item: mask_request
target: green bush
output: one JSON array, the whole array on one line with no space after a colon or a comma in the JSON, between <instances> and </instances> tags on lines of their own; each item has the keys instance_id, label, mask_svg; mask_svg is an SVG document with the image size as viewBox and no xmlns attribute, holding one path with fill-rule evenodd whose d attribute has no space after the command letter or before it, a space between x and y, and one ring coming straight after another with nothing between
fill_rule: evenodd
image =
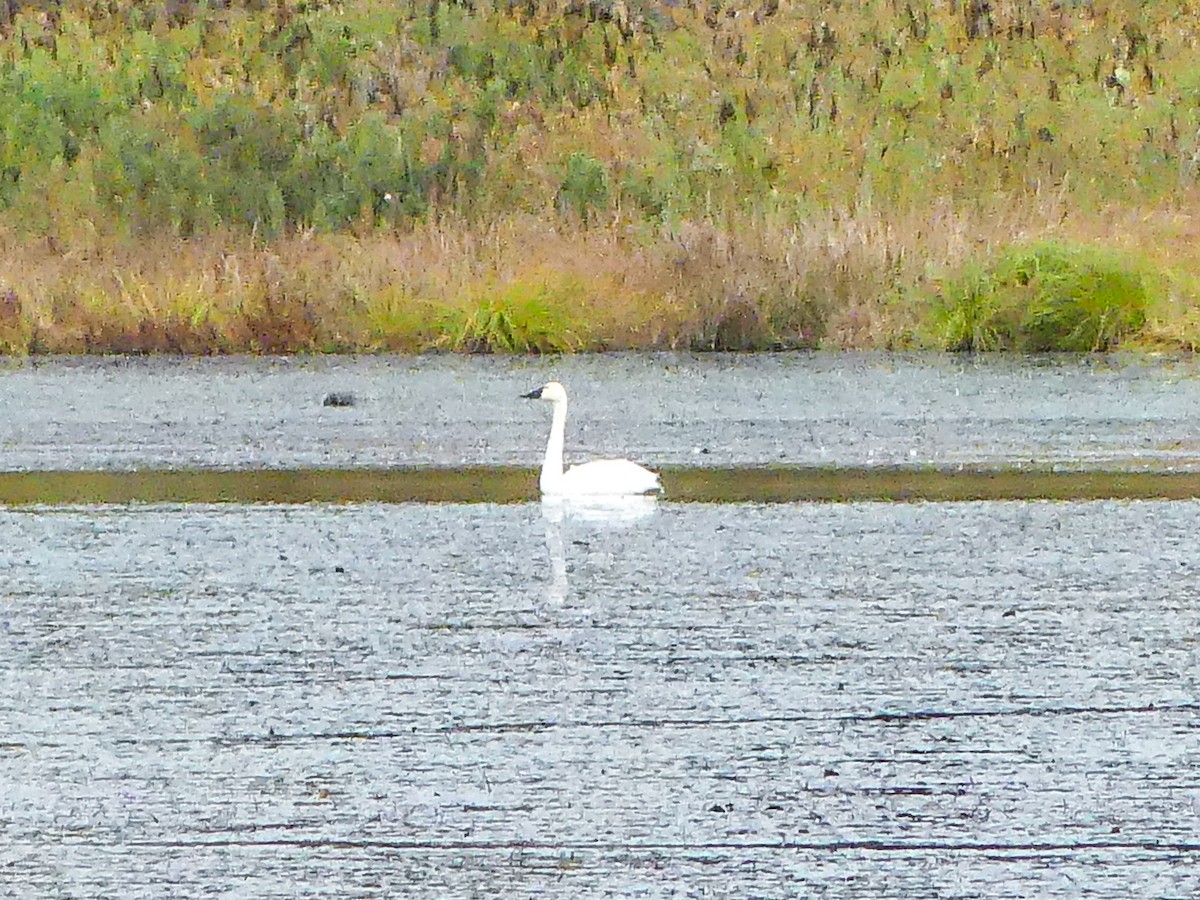
<instances>
[{"instance_id":1,"label":"green bush","mask_svg":"<svg viewBox=\"0 0 1200 900\"><path fill-rule=\"evenodd\" d=\"M1147 310L1162 290L1145 266L1115 251L1082 245L1047 242L1007 249L987 265L976 264L944 282L933 305L929 324L936 344L943 349L973 351L1008 349L1030 352L1089 352L1106 350L1140 330L1146 323Z\"/></svg>"},{"instance_id":2,"label":"green bush","mask_svg":"<svg viewBox=\"0 0 1200 900\"><path fill-rule=\"evenodd\" d=\"M564 176L558 194L559 206L570 209L581 217L587 219L589 215L602 209L607 205L610 191L609 180L604 164L585 153L577 151L569 155L566 160Z\"/></svg>"},{"instance_id":3,"label":"green bush","mask_svg":"<svg viewBox=\"0 0 1200 900\"><path fill-rule=\"evenodd\" d=\"M339 147L338 163L342 172L342 186L337 195L339 202L337 206L343 225L364 209L370 209L376 218L389 219L399 216L417 216L425 211L426 197L420 168L405 149L413 141L406 141L404 133L380 114L371 113L354 124Z\"/></svg>"},{"instance_id":4,"label":"green bush","mask_svg":"<svg viewBox=\"0 0 1200 900\"><path fill-rule=\"evenodd\" d=\"M287 224L279 181L290 166L301 137L300 125L288 107L278 108L258 101L248 94L228 93L217 97L214 103L197 109L189 118L204 164L207 189L222 222L267 235L278 234Z\"/></svg>"},{"instance_id":5,"label":"green bush","mask_svg":"<svg viewBox=\"0 0 1200 900\"><path fill-rule=\"evenodd\" d=\"M219 225L220 219L213 195L207 188L204 161L189 145L167 129L160 128L152 112L125 118L113 118L101 129L94 167L96 190L99 201L106 205L110 216L130 232L166 230L185 236Z\"/></svg>"},{"instance_id":6,"label":"green bush","mask_svg":"<svg viewBox=\"0 0 1200 900\"><path fill-rule=\"evenodd\" d=\"M448 311L439 322L440 334L434 344L440 348L473 353L554 353L576 351L584 345L569 309L573 298L574 288L570 282L554 285L518 279L496 289L466 308Z\"/></svg>"},{"instance_id":7,"label":"green bush","mask_svg":"<svg viewBox=\"0 0 1200 900\"><path fill-rule=\"evenodd\" d=\"M972 264L941 285L933 302L926 331L930 333L932 342L941 349L953 351L989 351L1001 349L1014 337L1015 328L1002 304L999 288L991 271L978 264Z\"/></svg>"}]
</instances>

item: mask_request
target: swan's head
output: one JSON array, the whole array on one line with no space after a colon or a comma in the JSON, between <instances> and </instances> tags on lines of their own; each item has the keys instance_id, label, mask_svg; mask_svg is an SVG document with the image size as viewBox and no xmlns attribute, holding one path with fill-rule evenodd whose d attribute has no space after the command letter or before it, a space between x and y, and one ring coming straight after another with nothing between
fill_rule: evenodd
<instances>
[{"instance_id":1,"label":"swan's head","mask_svg":"<svg viewBox=\"0 0 1200 900\"><path fill-rule=\"evenodd\" d=\"M566 402L567 396L565 389L562 384L556 381L552 381L522 396L527 399L540 399L556 403L561 402Z\"/></svg>"}]
</instances>

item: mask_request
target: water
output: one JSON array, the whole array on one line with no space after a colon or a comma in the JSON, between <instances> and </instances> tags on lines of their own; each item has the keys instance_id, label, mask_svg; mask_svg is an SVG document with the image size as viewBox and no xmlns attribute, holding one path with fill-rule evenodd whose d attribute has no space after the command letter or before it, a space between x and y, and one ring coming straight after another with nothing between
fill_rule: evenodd
<instances>
[{"instance_id":1,"label":"water","mask_svg":"<svg viewBox=\"0 0 1200 900\"><path fill-rule=\"evenodd\" d=\"M0 527L0 896L147 897L222 894L261 897L475 896L1180 897L1200 893L1198 501L1100 499L1200 495L1200 382L1194 362L787 356L616 356L564 359L89 360L12 365L0 375L0 503ZM568 456L623 454L665 470L669 501L608 508L530 504L549 411L515 397L553 376L573 390ZM1059 502L794 503L794 499L1057 497ZM331 391L353 392L356 406L322 406Z\"/></svg>"},{"instance_id":2,"label":"water","mask_svg":"<svg viewBox=\"0 0 1200 900\"><path fill-rule=\"evenodd\" d=\"M190 505L0 511L0 871L7 896L531 896L661 895L886 897L1193 896L1200 888L1200 763L1196 502L661 505L602 512L526 504Z\"/></svg>"},{"instance_id":3,"label":"water","mask_svg":"<svg viewBox=\"0 0 1200 900\"><path fill-rule=\"evenodd\" d=\"M548 409L517 396L549 378L561 378L572 393L567 449L569 460L591 455L627 455L652 466L739 466L773 464L808 466L969 465L1103 467L1200 470L1200 363L1188 360L1046 359L914 357L838 354L721 355L697 356L660 354L533 359L460 358L114 359L13 363L0 376L0 453L6 470L71 470L217 467L242 469L537 465L548 428ZM359 399L354 407L323 407L326 394L345 391Z\"/></svg>"}]
</instances>

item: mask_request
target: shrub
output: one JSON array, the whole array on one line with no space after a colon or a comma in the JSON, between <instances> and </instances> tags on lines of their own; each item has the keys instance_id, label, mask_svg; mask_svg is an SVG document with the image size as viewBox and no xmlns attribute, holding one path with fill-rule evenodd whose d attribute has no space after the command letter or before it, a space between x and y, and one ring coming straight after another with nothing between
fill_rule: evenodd
<instances>
[{"instance_id":1,"label":"shrub","mask_svg":"<svg viewBox=\"0 0 1200 900\"><path fill-rule=\"evenodd\" d=\"M278 109L247 94L226 93L218 96L212 104L198 109L191 116L191 125L205 161L207 187L213 196L222 222L266 234L276 234L285 226L283 204L278 181L291 163L301 136L299 125L290 109Z\"/></svg>"},{"instance_id":2,"label":"shrub","mask_svg":"<svg viewBox=\"0 0 1200 900\"><path fill-rule=\"evenodd\" d=\"M600 211L607 205L609 196L609 181L607 172L603 164L585 153L577 151L568 156L565 165L565 173L558 194L559 206L570 209L586 220L591 213Z\"/></svg>"},{"instance_id":3,"label":"shrub","mask_svg":"<svg viewBox=\"0 0 1200 900\"><path fill-rule=\"evenodd\" d=\"M476 353L530 353L569 352L580 349L584 344L570 310L577 288L570 280L557 284L519 279L498 288L485 288L486 296L469 303L466 308L449 310L440 323L440 334L434 345L446 349Z\"/></svg>"},{"instance_id":4,"label":"shrub","mask_svg":"<svg viewBox=\"0 0 1200 900\"><path fill-rule=\"evenodd\" d=\"M996 282L991 272L981 266L972 264L942 286L932 308L928 329L932 335L933 342L941 349L955 351L988 351L1000 349L1012 335L1011 323L1006 323Z\"/></svg>"},{"instance_id":5,"label":"shrub","mask_svg":"<svg viewBox=\"0 0 1200 900\"><path fill-rule=\"evenodd\" d=\"M936 343L944 349L963 350L1013 349L1031 352L1086 352L1106 350L1145 326L1147 311L1161 289L1143 265L1112 250L1053 242L1044 242L1003 251L990 266L974 265L945 283L934 305L931 320Z\"/></svg>"}]
</instances>

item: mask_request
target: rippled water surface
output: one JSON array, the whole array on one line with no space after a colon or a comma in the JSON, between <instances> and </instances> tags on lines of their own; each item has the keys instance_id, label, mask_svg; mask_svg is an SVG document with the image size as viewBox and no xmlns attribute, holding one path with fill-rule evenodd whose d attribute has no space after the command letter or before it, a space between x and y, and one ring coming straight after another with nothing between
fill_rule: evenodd
<instances>
[{"instance_id":1,"label":"rippled water surface","mask_svg":"<svg viewBox=\"0 0 1200 900\"><path fill-rule=\"evenodd\" d=\"M777 355L622 355L530 360L447 357L45 361L12 364L0 374L0 450L4 469L81 469L151 467L301 468L418 465L533 465L539 461L548 425L548 409L517 396L551 377L563 380L572 394L567 456L621 454L658 466L990 464L1200 468L1200 366L1192 361L967 358L781 354ZM359 402L351 408L324 407L321 400L330 392L352 392Z\"/></svg>"},{"instance_id":2,"label":"rippled water surface","mask_svg":"<svg viewBox=\"0 0 1200 900\"><path fill-rule=\"evenodd\" d=\"M0 897L728 896L733 897L1182 897L1200 894L1200 609L1198 500L806 504L787 499L1190 497L1200 495L1200 369L1191 361L961 359L792 354L773 356L610 356L540 360L451 358L99 360L11 363L0 375L0 597ZM550 411L517 395L553 377L572 391L568 457L621 454L664 470L668 500L585 506L529 503ZM354 394L351 407L323 406L330 391ZM678 500L773 500L771 505Z\"/></svg>"},{"instance_id":3,"label":"rippled water surface","mask_svg":"<svg viewBox=\"0 0 1200 900\"><path fill-rule=\"evenodd\" d=\"M221 895L267 897L483 896L1184 897L1200 893L1199 503L1161 502L759 505L664 504L610 509L478 504L30 508L0 512L0 894L5 896L140 897ZM529 370L498 377L525 383Z\"/></svg>"}]
</instances>

